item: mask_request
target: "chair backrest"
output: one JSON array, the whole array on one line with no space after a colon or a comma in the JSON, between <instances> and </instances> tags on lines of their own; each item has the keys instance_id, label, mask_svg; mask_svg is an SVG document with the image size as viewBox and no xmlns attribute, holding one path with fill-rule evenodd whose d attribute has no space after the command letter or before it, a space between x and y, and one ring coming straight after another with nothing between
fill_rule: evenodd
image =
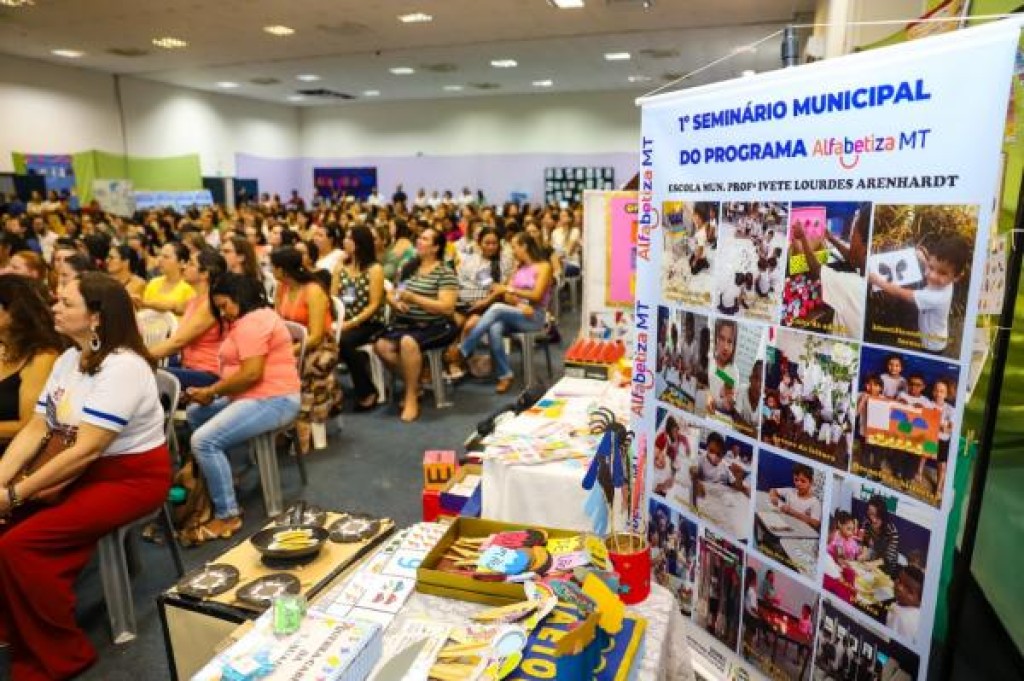
<instances>
[{"instance_id":1,"label":"chair backrest","mask_svg":"<svg viewBox=\"0 0 1024 681\"><path fill-rule=\"evenodd\" d=\"M177 329L178 322L176 316L169 312L159 312L152 310L141 310L135 315L146 347L155 345L171 337Z\"/></svg>"},{"instance_id":2,"label":"chair backrest","mask_svg":"<svg viewBox=\"0 0 1024 681\"><path fill-rule=\"evenodd\" d=\"M162 405L165 411L165 435L168 441L171 442L175 413L178 407L181 389L180 383L176 376L163 369L157 369L156 374L156 381Z\"/></svg>"},{"instance_id":3,"label":"chair backrest","mask_svg":"<svg viewBox=\"0 0 1024 681\"><path fill-rule=\"evenodd\" d=\"M339 296L331 296L333 307L334 327L333 331L336 344L340 346L342 332L342 328L345 318L345 305Z\"/></svg>"},{"instance_id":4,"label":"chair backrest","mask_svg":"<svg viewBox=\"0 0 1024 681\"><path fill-rule=\"evenodd\" d=\"M284 320L284 323L289 332L293 343L300 343L300 351L296 359L298 372L301 378L304 362L304 358L306 350L307 334L306 328L302 325L295 322Z\"/></svg>"}]
</instances>

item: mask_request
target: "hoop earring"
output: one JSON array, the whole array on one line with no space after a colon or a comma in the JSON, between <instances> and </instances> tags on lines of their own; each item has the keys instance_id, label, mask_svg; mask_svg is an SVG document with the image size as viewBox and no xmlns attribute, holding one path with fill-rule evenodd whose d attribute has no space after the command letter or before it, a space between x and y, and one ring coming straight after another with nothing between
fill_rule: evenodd
<instances>
[{"instance_id":1,"label":"hoop earring","mask_svg":"<svg viewBox=\"0 0 1024 681\"><path fill-rule=\"evenodd\" d=\"M102 345L101 339L94 328L89 343L90 350L94 353L97 353L101 349Z\"/></svg>"}]
</instances>

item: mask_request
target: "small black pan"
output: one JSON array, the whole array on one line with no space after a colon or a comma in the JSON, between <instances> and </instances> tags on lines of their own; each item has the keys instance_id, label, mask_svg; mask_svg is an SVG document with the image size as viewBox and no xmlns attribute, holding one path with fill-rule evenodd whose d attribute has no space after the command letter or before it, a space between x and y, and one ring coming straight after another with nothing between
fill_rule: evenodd
<instances>
[{"instance_id":1,"label":"small black pan","mask_svg":"<svg viewBox=\"0 0 1024 681\"><path fill-rule=\"evenodd\" d=\"M262 530L254 535L250 540L255 549L266 558L278 560L296 560L319 554L330 533L324 528L314 525L279 525ZM296 549L269 548L275 543L275 536L282 532L298 529L309 530L314 543L309 546Z\"/></svg>"}]
</instances>

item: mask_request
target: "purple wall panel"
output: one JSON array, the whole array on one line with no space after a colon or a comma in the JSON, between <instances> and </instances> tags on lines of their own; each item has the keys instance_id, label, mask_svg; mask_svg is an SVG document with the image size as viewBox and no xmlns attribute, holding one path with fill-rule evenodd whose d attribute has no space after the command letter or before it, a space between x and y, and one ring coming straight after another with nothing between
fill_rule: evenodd
<instances>
[{"instance_id":1,"label":"purple wall panel","mask_svg":"<svg viewBox=\"0 0 1024 681\"><path fill-rule=\"evenodd\" d=\"M482 189L488 202L497 203L506 200L511 192L526 192L531 202L543 201L544 168L551 166L611 166L615 168L615 185L619 188L637 172L640 154L622 152L583 154L492 154L486 155L273 159L241 154L236 155L236 176L258 178L261 191L276 192L285 197L296 187L307 200L313 195L313 167L377 166L381 193L388 197L401 182L411 198L421 186L426 192L451 190L456 197L466 185L473 191Z\"/></svg>"}]
</instances>

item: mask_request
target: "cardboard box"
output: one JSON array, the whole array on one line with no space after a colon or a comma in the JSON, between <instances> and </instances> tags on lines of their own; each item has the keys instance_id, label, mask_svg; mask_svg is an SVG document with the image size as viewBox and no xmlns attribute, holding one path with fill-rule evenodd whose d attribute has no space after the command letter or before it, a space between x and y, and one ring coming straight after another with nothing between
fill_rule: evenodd
<instances>
[{"instance_id":1,"label":"cardboard box","mask_svg":"<svg viewBox=\"0 0 1024 681\"><path fill-rule=\"evenodd\" d=\"M479 487L482 480L482 466L477 464L467 464L459 468L457 473L446 485L440 494L440 504L441 512L456 515L460 514L467 501L473 496L473 492ZM457 488L469 476L477 476L478 480L476 486L466 494L462 494Z\"/></svg>"},{"instance_id":2,"label":"cardboard box","mask_svg":"<svg viewBox=\"0 0 1024 681\"><path fill-rule=\"evenodd\" d=\"M458 467L456 453L450 450L426 450L423 457L424 489L442 490L451 478L455 477Z\"/></svg>"},{"instance_id":3,"label":"cardboard box","mask_svg":"<svg viewBox=\"0 0 1024 681\"><path fill-rule=\"evenodd\" d=\"M526 600L523 584L484 581L465 576L437 570L447 549L457 540L464 537L486 537L497 532L527 529L541 529L548 533L549 538L566 538L580 535L579 531L548 528L525 524L517 524L484 519L460 517L454 521L445 534L423 561L417 571L416 590L423 593L489 605L503 605Z\"/></svg>"}]
</instances>

